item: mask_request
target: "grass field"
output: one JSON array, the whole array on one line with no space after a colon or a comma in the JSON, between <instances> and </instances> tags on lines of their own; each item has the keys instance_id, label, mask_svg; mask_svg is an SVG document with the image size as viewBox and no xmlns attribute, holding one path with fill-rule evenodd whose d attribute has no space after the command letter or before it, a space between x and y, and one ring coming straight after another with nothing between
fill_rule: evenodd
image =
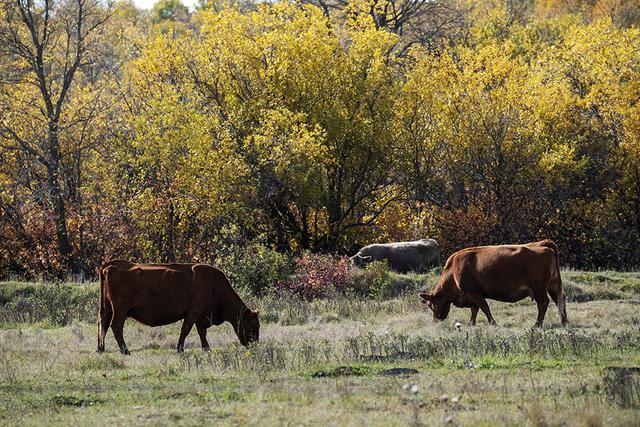
<instances>
[{"instance_id":1,"label":"grass field","mask_svg":"<svg viewBox=\"0 0 640 427\"><path fill-rule=\"evenodd\" d=\"M570 301L568 311L571 327L562 329L555 306L550 306L544 329L532 329L536 311L534 303L505 304L489 301L499 326L489 326L482 314L476 327L466 326L470 311L453 308L447 321L435 325L413 292L392 300L367 300L343 297L307 303L292 298L251 301L262 309L261 343L247 350L239 345L229 324L209 329L210 353L201 352L195 330L188 338L184 355L174 352L180 324L150 329L129 319L124 329L131 356L120 356L111 332L107 335L107 354L95 354L97 330L91 309L95 301L95 284L50 286L9 282L0 284L0 410L0 424L5 425L208 424L305 425L640 425L640 372L613 368L640 368L640 273L563 272ZM398 376L392 368L408 368Z\"/></svg>"}]
</instances>

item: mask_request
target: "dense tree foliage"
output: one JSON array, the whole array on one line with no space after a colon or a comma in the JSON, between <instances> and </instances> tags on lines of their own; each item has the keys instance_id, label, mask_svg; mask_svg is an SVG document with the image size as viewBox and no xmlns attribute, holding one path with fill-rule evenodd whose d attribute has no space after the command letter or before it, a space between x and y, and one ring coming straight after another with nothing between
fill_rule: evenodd
<instances>
[{"instance_id":1,"label":"dense tree foliage","mask_svg":"<svg viewBox=\"0 0 640 427\"><path fill-rule=\"evenodd\" d=\"M560 245L564 262L579 267L633 268L640 265L640 85L640 3L631 0L571 1L453 1L373 0L290 2L203 2L191 13L178 1L161 0L148 14L125 2L109 4L93 0L0 0L0 275L46 276L89 272L106 257L125 257L143 260L213 260L239 253L237 249L255 243L283 252L305 251L351 253L359 244L434 236L448 253L465 246L552 238Z\"/></svg>"}]
</instances>

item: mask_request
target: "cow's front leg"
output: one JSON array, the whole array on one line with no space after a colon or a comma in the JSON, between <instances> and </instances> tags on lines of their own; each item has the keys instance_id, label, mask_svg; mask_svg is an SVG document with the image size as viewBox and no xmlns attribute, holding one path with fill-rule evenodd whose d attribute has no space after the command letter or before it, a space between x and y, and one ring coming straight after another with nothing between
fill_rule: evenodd
<instances>
[{"instance_id":1,"label":"cow's front leg","mask_svg":"<svg viewBox=\"0 0 640 427\"><path fill-rule=\"evenodd\" d=\"M545 293L541 295L536 295L535 299L537 304L538 312L537 320L535 326L538 327L542 327L543 323L549 303L549 299Z\"/></svg>"},{"instance_id":2,"label":"cow's front leg","mask_svg":"<svg viewBox=\"0 0 640 427\"><path fill-rule=\"evenodd\" d=\"M472 307L471 308L471 319L470 317L469 325L474 326L476 325L477 313L478 315L479 308L478 306L474 306Z\"/></svg>"},{"instance_id":3,"label":"cow's front leg","mask_svg":"<svg viewBox=\"0 0 640 427\"><path fill-rule=\"evenodd\" d=\"M477 305L483 312L487 318L490 324L495 325L496 323L495 319L492 316L490 309L486 300L482 295L476 294L469 296L473 303Z\"/></svg>"},{"instance_id":4,"label":"cow's front leg","mask_svg":"<svg viewBox=\"0 0 640 427\"><path fill-rule=\"evenodd\" d=\"M182 326L180 335L177 346L177 352L180 353L184 351L184 343L186 338L190 332L198 316L193 316L187 315L184 320Z\"/></svg>"}]
</instances>

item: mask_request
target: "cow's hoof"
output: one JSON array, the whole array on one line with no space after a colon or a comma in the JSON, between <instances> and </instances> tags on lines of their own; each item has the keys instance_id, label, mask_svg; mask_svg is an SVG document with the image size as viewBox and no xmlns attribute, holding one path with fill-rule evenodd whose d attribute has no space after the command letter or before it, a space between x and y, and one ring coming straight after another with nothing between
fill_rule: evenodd
<instances>
[{"instance_id":1,"label":"cow's hoof","mask_svg":"<svg viewBox=\"0 0 640 427\"><path fill-rule=\"evenodd\" d=\"M126 355L130 355L130 353L128 349L126 348L120 350L121 352L121 354Z\"/></svg>"},{"instance_id":2,"label":"cow's hoof","mask_svg":"<svg viewBox=\"0 0 640 427\"><path fill-rule=\"evenodd\" d=\"M210 352L210 350L211 350L209 346L205 347L203 347L202 350L206 352Z\"/></svg>"}]
</instances>

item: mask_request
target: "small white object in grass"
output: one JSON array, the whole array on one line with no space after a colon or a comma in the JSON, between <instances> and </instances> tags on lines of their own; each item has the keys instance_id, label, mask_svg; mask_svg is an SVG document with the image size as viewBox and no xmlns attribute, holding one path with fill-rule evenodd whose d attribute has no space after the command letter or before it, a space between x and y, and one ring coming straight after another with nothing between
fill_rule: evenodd
<instances>
[{"instance_id":1,"label":"small white object in grass","mask_svg":"<svg viewBox=\"0 0 640 427\"><path fill-rule=\"evenodd\" d=\"M414 384L407 383L402 386L403 390L408 391L413 394L415 394L419 391L419 387L415 384Z\"/></svg>"},{"instance_id":2,"label":"small white object in grass","mask_svg":"<svg viewBox=\"0 0 640 427\"><path fill-rule=\"evenodd\" d=\"M455 396L451 398L451 402L454 403L454 404L459 402L460 398L459 396Z\"/></svg>"},{"instance_id":3,"label":"small white object in grass","mask_svg":"<svg viewBox=\"0 0 640 427\"><path fill-rule=\"evenodd\" d=\"M458 330L460 330L462 326L462 324L458 321L456 321L454 325L454 327Z\"/></svg>"}]
</instances>

